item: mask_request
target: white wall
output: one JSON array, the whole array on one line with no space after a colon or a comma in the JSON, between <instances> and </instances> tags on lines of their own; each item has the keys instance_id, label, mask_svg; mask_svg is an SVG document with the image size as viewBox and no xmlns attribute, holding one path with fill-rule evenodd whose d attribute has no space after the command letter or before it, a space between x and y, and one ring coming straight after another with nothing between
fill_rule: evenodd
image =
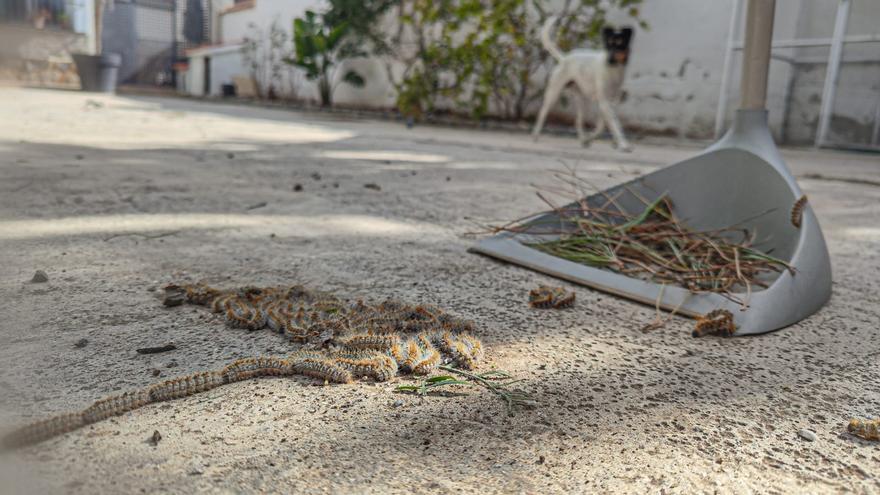
<instances>
[{"instance_id":1,"label":"white wall","mask_svg":"<svg viewBox=\"0 0 880 495\"><path fill-rule=\"evenodd\" d=\"M185 76L185 92L190 95L195 96L205 96L204 91L204 64L205 60L204 57L191 57L189 61L189 66Z\"/></svg>"},{"instance_id":2,"label":"white wall","mask_svg":"<svg viewBox=\"0 0 880 495\"><path fill-rule=\"evenodd\" d=\"M250 23L254 23L264 29L268 29L272 22L276 20L288 31L292 33L292 23L294 18L302 16L305 10L320 10L323 4L320 0L255 0L253 8L228 13L220 16L220 27L224 43L236 43L242 41L247 35Z\"/></svg>"},{"instance_id":3,"label":"white wall","mask_svg":"<svg viewBox=\"0 0 880 495\"><path fill-rule=\"evenodd\" d=\"M645 0L640 15L651 25L648 30L637 29L624 87L629 98L618 108L621 119L628 127L653 133L706 138L712 137L718 99L723 96L728 102L727 123L731 119L739 101L741 51L734 57L729 89L726 95L720 95L722 68L733 0ZM800 139L814 131L818 110L814 92L824 79L824 68L794 67L788 63L773 59L771 63L767 102L771 127L778 138L784 136ZM223 43L239 42L247 36L251 22L266 30L275 20L291 34L293 19L308 9L321 10L322 0L256 0L253 8L225 14L218 20ZM778 0L774 32L774 39L830 37L837 2L833 0ZM337 103L356 106L391 107L396 99L383 64L375 60L349 60L339 69L341 74L350 67L362 74L368 82L363 89L339 84L334 98ZM864 123L877 106L873 99L879 90L874 73L879 70L876 63L869 69L847 68L841 75L855 89L839 101L840 112L854 114L853 120ZM873 0L854 0L850 32L860 34L880 32L880 2ZM297 97L318 99L317 87L301 78ZM610 20L617 25L635 23L623 13L613 13ZM740 12L735 39L742 41L744 12ZM802 57L804 51L776 50L777 55ZM570 114L574 109L557 105L555 112ZM819 49L819 58L827 55L827 49ZM859 49L847 47L845 54ZM240 74L248 73L243 66Z\"/></svg>"},{"instance_id":4,"label":"white wall","mask_svg":"<svg viewBox=\"0 0 880 495\"><path fill-rule=\"evenodd\" d=\"M244 74L242 52L238 45L198 49L190 52L189 61L189 68L185 75L184 83L180 89L187 94L194 96L222 96L222 85L233 83L233 78ZM205 93L205 68L207 59L210 59L210 77L208 93Z\"/></svg>"},{"instance_id":5,"label":"white wall","mask_svg":"<svg viewBox=\"0 0 880 495\"><path fill-rule=\"evenodd\" d=\"M228 51L211 57L211 71L210 92L211 96L218 96L222 95L222 84L232 84L234 77L242 75L241 69L244 63L242 59L241 51Z\"/></svg>"}]
</instances>

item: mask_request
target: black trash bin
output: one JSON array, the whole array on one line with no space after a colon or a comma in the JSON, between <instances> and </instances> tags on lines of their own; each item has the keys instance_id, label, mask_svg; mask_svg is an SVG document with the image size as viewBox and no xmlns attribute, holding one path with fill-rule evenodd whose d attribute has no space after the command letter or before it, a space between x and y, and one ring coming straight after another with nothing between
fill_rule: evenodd
<instances>
[{"instance_id":1,"label":"black trash bin","mask_svg":"<svg viewBox=\"0 0 880 495\"><path fill-rule=\"evenodd\" d=\"M74 54L73 57L75 63L81 80L81 86L83 91L114 93L117 86L118 73L122 60L121 55L114 53L106 53L99 55Z\"/></svg>"}]
</instances>

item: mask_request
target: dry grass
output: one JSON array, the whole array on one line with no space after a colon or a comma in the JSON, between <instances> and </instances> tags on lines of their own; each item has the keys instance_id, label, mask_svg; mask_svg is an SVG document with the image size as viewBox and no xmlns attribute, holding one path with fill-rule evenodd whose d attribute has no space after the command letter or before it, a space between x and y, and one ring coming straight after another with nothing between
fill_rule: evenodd
<instances>
[{"instance_id":1,"label":"dry grass","mask_svg":"<svg viewBox=\"0 0 880 495\"><path fill-rule=\"evenodd\" d=\"M753 232L736 225L709 231L700 231L689 228L675 214L673 202L664 193L651 202L629 189L624 190L640 200L644 208L630 213L621 207L615 197L606 195L607 203L599 207L589 205L585 199L588 194L584 186L588 183L570 170L553 175L574 190L564 191L559 188L542 188L558 194L574 195L576 199L565 207L559 207L539 189L538 194L551 209L526 218L533 218L546 213L556 213L550 220L516 221L490 230L496 232L535 233L539 227L541 238L525 244L542 252L571 261L662 284L678 285L694 293L715 292L746 307L753 287L767 287L767 275L784 270L794 271L787 263L755 248Z\"/></svg>"}]
</instances>

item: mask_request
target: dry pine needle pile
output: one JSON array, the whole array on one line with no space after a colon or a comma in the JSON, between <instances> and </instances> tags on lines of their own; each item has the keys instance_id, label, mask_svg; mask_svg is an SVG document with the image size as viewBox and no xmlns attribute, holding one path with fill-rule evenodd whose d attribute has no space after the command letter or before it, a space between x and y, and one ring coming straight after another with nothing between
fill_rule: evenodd
<instances>
[{"instance_id":1,"label":"dry pine needle pile","mask_svg":"<svg viewBox=\"0 0 880 495\"><path fill-rule=\"evenodd\" d=\"M554 256L578 263L607 269L630 276L658 283L678 285L694 293L709 292L719 293L741 304L747 304L747 299L741 298L740 292L750 293L753 286L767 287L765 275L784 270L793 270L785 262L760 251L753 246L752 234L742 229L727 228L710 231L691 230L674 216L670 200L664 195L646 206L640 213L628 214L617 208L613 209L593 208L585 204L555 210L565 227L556 232L557 238L529 243L530 247ZM502 227L503 230L526 232L535 225L528 224L523 227Z\"/></svg>"}]
</instances>

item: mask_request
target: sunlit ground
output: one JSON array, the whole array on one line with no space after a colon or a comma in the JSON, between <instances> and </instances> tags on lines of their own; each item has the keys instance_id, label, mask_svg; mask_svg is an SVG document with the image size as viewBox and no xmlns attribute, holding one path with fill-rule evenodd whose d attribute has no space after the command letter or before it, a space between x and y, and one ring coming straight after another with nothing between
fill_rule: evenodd
<instances>
[{"instance_id":1,"label":"sunlit ground","mask_svg":"<svg viewBox=\"0 0 880 495\"><path fill-rule=\"evenodd\" d=\"M649 145L636 139L633 154L619 154L603 139L584 150L573 136L543 136L537 144L526 134L400 124L171 98L112 97L69 92L0 89L0 300L0 421L22 422L83 408L99 398L177 376L221 367L237 357L288 354L295 346L281 335L228 328L203 307L163 308L160 288L168 283L201 280L224 287L305 283L350 298L394 298L436 305L474 321L486 348L485 369L507 369L540 405L509 417L496 397L474 386L451 398L396 394L395 386L412 380L329 386L302 377L253 381L134 411L22 452L36 479L58 493L311 491L318 492L628 493L877 492L876 447L844 433L849 417L877 415L880 236L880 188L804 177L833 169L835 177L877 177L880 161L874 155L805 150L782 150L821 221L831 252L835 280L831 302L813 317L782 331L754 338L691 338L692 321L677 317L647 334L640 329L655 318L655 309L466 252L475 240L466 233L548 208L534 190L554 183L553 172L576 166L590 187L605 188L693 155L699 147L678 142ZM563 285L577 293L574 309L535 311L526 303L529 290L540 284ZM135 349L169 342L178 346L173 352L142 356ZM47 283L30 283L36 269L48 273ZM797 436L801 428L816 432L814 443ZM164 437L157 446L145 441L156 430ZM4 493L4 466L0 457L0 493Z\"/></svg>"}]
</instances>

